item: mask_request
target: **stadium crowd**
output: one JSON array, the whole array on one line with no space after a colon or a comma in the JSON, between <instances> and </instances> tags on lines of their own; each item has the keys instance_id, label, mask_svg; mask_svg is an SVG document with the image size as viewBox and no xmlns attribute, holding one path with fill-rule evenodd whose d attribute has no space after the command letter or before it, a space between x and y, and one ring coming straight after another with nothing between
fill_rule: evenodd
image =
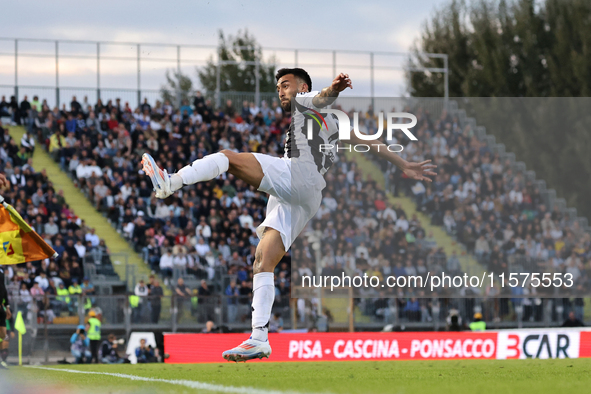
<instances>
[{"instance_id":1,"label":"stadium crowd","mask_svg":"<svg viewBox=\"0 0 591 394\"><path fill-rule=\"evenodd\" d=\"M265 216L266 196L228 173L217 179L187 187L162 202L153 196L150 180L141 170L141 155L148 151L170 174L197 159L222 149L258 152L279 156L283 154L284 134L291 120L275 102L258 105L245 101L240 106L228 100L218 109L198 92L190 103L185 100L178 109L167 101L150 104L147 99L135 110L118 100L88 104L86 97L81 104L75 96L68 107L51 109L36 97L16 119L28 126L27 141L39 141L72 177L153 269L163 275L165 284L175 288L178 276L191 275L202 282L194 291L202 297L225 293L229 320L246 318L248 304L252 286L252 264L258 239L254 230ZM469 127L462 129L457 119L444 113L433 119L427 111L417 107L416 143L410 144L400 135L386 142L407 145L402 155L413 162L431 158L439 167L433 184L412 183L387 163L377 163L386 175L386 191L414 196L419 208L430 216L433 225L442 226L488 269L498 274L515 268L515 264L572 273L580 287L589 279L590 237L556 210L549 213L535 187L477 139ZM361 170L343 153L326 176L327 186L319 213L276 270L276 310L288 311L291 284L300 285L300 276L317 272L314 240L322 239L321 263L322 275L344 272L353 275L400 276L463 272L458 254L447 255L421 225L416 214L409 215L399 206L392 206L379 184L370 178L363 180ZM452 308L465 308L465 317L472 315L473 301L458 301L448 297L480 290L442 288L432 300L419 292L388 300L383 293L370 291L357 303L364 313L385 320L396 305L399 317L413 321L431 321L436 304L443 319ZM532 295L529 298L486 302L485 319L501 319L510 314L510 305L525 305L528 317L539 320L540 296L533 287L504 289L505 295ZM313 301L298 301L299 317L326 315ZM370 106L361 124L370 134L375 131L377 120ZM4 149L18 159L26 152L26 144L20 149L8 140ZM479 293L482 297L495 296L499 287L491 287ZM572 307L581 312L581 301L574 300ZM29 191L34 200L40 186Z\"/></svg>"},{"instance_id":2,"label":"stadium crowd","mask_svg":"<svg viewBox=\"0 0 591 394\"><path fill-rule=\"evenodd\" d=\"M84 221L77 217L65 201L62 190L56 190L47 176L45 169L38 170L33 167L31 156L36 146L36 138L31 134L26 132L20 141L15 141L9 130L0 123L0 170L5 176L10 185L0 192L7 202L11 204L31 226L50 245L58 252L59 256L55 261L45 260L16 266L6 265L6 275L9 280L8 290L16 301L16 307L29 319L46 317L51 322L55 316L75 314L78 299L69 296L94 294L94 287L84 273L84 263L94 263L98 265L110 265L107 248L104 243ZM91 299L85 307L90 308ZM54 296L46 300L45 295Z\"/></svg>"},{"instance_id":3,"label":"stadium crowd","mask_svg":"<svg viewBox=\"0 0 591 394\"><path fill-rule=\"evenodd\" d=\"M400 172L388 171L389 189L396 194L401 191L414 197L420 210L429 215L433 225L441 226L465 246L468 253L474 256L488 272L499 274L513 272L530 272L572 274L573 286L569 287L564 283L562 288L534 287L530 281L523 286L508 287L505 274L505 286L501 288L499 278L495 276L496 286L486 288L482 296L495 296L502 292L504 296L527 296L522 299L502 300L490 303L486 316L500 318L509 312L509 302L524 307L524 320L540 320L542 312L542 297L568 293L573 294L589 288L591 275L591 235L585 232L578 222L560 212L557 204L550 210L536 185L520 171L516 172L510 160L504 160L484 142L479 140L469 125L462 128L457 117L451 117L444 111L437 119L432 119L419 110L416 131L418 142L407 146L401 156L414 160L431 159L438 165L437 176L432 184L415 183L400 177ZM562 298L561 303L564 310L562 318L572 309L582 321L584 302L582 298ZM452 256L447 261L447 271L455 271L457 267Z\"/></svg>"}]
</instances>

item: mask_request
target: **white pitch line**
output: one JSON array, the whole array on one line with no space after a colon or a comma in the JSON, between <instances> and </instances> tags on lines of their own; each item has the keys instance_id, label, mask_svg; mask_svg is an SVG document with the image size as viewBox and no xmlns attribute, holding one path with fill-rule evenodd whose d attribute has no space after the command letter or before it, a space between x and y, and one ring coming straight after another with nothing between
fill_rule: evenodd
<instances>
[{"instance_id":1,"label":"white pitch line","mask_svg":"<svg viewBox=\"0 0 591 394\"><path fill-rule=\"evenodd\" d=\"M27 366L27 368L32 368L60 372L64 372L84 374L101 375L138 381L161 383L165 383L182 386L199 390L203 390L237 394L302 394L292 391L284 391L259 389L248 387L243 387L227 386L196 381L188 380L173 380L153 378L124 374L103 372L89 371L55 368L51 368L36 366Z\"/></svg>"}]
</instances>

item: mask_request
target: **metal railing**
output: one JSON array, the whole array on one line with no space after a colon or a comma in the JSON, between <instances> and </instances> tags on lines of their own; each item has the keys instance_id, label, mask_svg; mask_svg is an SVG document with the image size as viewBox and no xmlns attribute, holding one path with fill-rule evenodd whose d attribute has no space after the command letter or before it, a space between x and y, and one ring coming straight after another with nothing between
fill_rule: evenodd
<instances>
[{"instance_id":1,"label":"metal railing","mask_svg":"<svg viewBox=\"0 0 591 394\"><path fill-rule=\"evenodd\" d=\"M337 73L337 69L360 70L362 74L369 74L365 80L359 78L357 86L363 81L369 85L368 97L376 97L375 88L376 84L387 84L391 78L376 76L376 72L405 71L408 77L412 72L434 72L443 74L444 96L446 102L448 97L448 54L423 53L419 55L431 59L440 59L442 67L412 68L407 65L408 53L380 51L345 50L263 47L258 54L255 50L256 59L252 62L236 62L222 59L217 45L183 45L175 44L98 41L36 39L0 37L0 42L5 43L0 48L0 58L13 59L13 84L0 84L0 93L4 93L11 89L10 95L14 95L18 100L27 92L42 91L48 93L40 96L46 98L51 105L59 106L67 100L64 98L74 94L88 96L90 102L94 102L98 99L106 100L118 97L135 107L141 103L143 96L153 99L158 90L146 88L145 75L152 70L146 66L146 62L153 65L157 63L166 64L160 80L164 82L164 70L171 69L180 74L183 66L204 66L209 58L216 66L216 106L221 102L220 71L224 64L252 64L256 66L254 101L259 104L260 85L258 68L264 56L273 57L277 66L300 67L323 70L331 80ZM36 66L41 59L47 59L55 69L54 75L45 77L49 82L40 86L23 85L18 79L22 76L18 69L26 62L22 59L35 59ZM94 62L95 71L87 87L64 87L62 80L64 76L63 67L64 61ZM121 75L121 70L128 66L127 79L135 82L135 87L126 89L113 89L104 86L105 64L113 61L118 62L117 72ZM4 62L4 70L10 69L9 62ZM395 65L396 61L402 61L402 65ZM162 55L151 55L159 51ZM177 101L181 100L177 91ZM25 46L34 47L28 50Z\"/></svg>"},{"instance_id":2,"label":"metal railing","mask_svg":"<svg viewBox=\"0 0 591 394\"><path fill-rule=\"evenodd\" d=\"M87 321L87 312L92 308L101 312L105 329L123 329L127 332L143 327L153 330L165 330L174 332L189 329L193 330L203 328L206 322L211 320L219 327L226 327L230 329L246 329L250 328L251 295L235 296L218 295L212 296L199 296L196 289L184 297L174 293L170 296L140 296L135 299L132 292L127 295L86 295L76 294L45 296L11 296L12 313L22 312L26 325L34 329L49 329L72 328ZM284 300L277 300L274 311L282 313L287 327L291 327L289 311L289 297Z\"/></svg>"},{"instance_id":3,"label":"metal railing","mask_svg":"<svg viewBox=\"0 0 591 394\"><path fill-rule=\"evenodd\" d=\"M307 299L298 304L297 299L277 297L272 312L281 316L284 328L314 328L317 317L328 311L330 328L346 328L351 317L355 323L353 330L365 328L377 329L390 324L420 327L427 330L440 328L452 309L457 310L464 320L470 320L475 312L483 313L486 322L495 327L516 327L556 326L562 324L572 310L581 321L591 322L591 310L585 307L591 300L587 298L540 298L535 295L526 296L463 298L421 298L419 313L411 313L407 307L405 298L384 298L342 299L342 304L311 299ZM195 288L189 295L183 297L175 293L171 296L155 296L137 297L125 295L81 295L75 294L52 296L22 296L10 297L13 314L21 312L27 326L33 329L54 330L74 327L87 321L87 314L90 308L101 313L103 328L107 330L125 330L128 334L133 330L198 331L205 327L206 321L213 321L217 327L222 327L226 330L249 330L250 324L252 295L231 296L223 295L200 296ZM349 302L354 306L351 310Z\"/></svg>"},{"instance_id":4,"label":"metal railing","mask_svg":"<svg viewBox=\"0 0 591 394\"><path fill-rule=\"evenodd\" d=\"M185 297L176 295L159 297L132 297L124 295L92 295L26 296L10 297L13 314L21 313L27 328L24 350L25 357L33 355L48 360L49 355L69 355L69 336L75 332L78 325L86 323L90 308L99 313L102 323L102 336L115 332L128 338L132 331L176 332L181 331L201 332L207 321L213 321L222 332L250 330L251 296L201 296L194 293ZM591 311L585 307L591 299L494 298L458 299L421 299L420 308L411 310L405 306L405 299L341 299L341 306L317 300L292 300L288 298L275 300L273 313L279 316L285 329L347 330L352 331L377 330L389 324L399 330L445 330L452 311L459 315L462 323L467 324L472 320L473 313L482 313L488 329L536 327L558 327L564 322L571 311L582 321L591 324Z\"/></svg>"}]
</instances>

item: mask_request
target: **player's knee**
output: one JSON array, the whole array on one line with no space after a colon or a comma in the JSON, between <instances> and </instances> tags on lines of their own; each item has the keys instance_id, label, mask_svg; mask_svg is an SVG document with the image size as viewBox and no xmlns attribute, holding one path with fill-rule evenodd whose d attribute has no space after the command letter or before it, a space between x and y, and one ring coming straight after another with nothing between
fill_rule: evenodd
<instances>
[{"instance_id":1,"label":"player's knee","mask_svg":"<svg viewBox=\"0 0 591 394\"><path fill-rule=\"evenodd\" d=\"M227 157L229 162L228 165L230 169L235 168L236 164L236 160L238 153L235 152L231 150L225 149L222 150L218 152L221 153Z\"/></svg>"},{"instance_id":2,"label":"player's knee","mask_svg":"<svg viewBox=\"0 0 591 394\"><path fill-rule=\"evenodd\" d=\"M254 263L253 264L253 272L255 275L260 273L263 272L263 263L262 259L255 259Z\"/></svg>"},{"instance_id":3,"label":"player's knee","mask_svg":"<svg viewBox=\"0 0 591 394\"><path fill-rule=\"evenodd\" d=\"M224 149L219 152L223 154L230 160L230 161L237 155L239 154L231 150L225 149Z\"/></svg>"}]
</instances>

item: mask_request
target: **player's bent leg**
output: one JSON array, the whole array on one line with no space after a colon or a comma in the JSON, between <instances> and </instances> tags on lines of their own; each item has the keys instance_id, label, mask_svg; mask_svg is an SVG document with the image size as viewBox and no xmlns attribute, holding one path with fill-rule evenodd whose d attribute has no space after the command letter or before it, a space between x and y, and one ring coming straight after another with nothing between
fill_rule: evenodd
<instances>
[{"instance_id":1,"label":"player's bent leg","mask_svg":"<svg viewBox=\"0 0 591 394\"><path fill-rule=\"evenodd\" d=\"M252 333L250 338L237 347L223 352L222 356L229 361L245 361L256 358L270 357L271 349L268 339L268 323L271 315L272 307L275 296L274 275L273 271L285 253L285 249L280 232L274 229L266 227L261 241L257 247L255 254L253 288L252 315Z\"/></svg>"},{"instance_id":2,"label":"player's bent leg","mask_svg":"<svg viewBox=\"0 0 591 394\"><path fill-rule=\"evenodd\" d=\"M272 273L279 262L286 253L281 234L278 230L270 227L265 227L262 237L255 251L255 260L253 264L253 271L255 275L263 272Z\"/></svg>"}]
</instances>

